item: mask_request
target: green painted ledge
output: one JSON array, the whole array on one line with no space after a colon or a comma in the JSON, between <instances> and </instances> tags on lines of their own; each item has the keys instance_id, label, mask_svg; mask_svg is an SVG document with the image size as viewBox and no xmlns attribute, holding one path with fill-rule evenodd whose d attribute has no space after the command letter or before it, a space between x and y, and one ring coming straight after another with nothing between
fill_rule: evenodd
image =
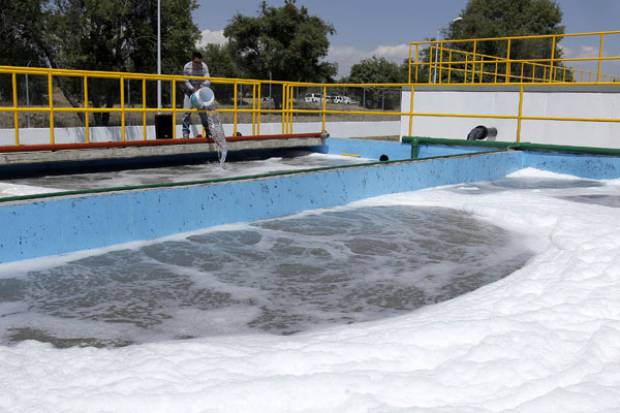
<instances>
[{"instance_id":1,"label":"green painted ledge","mask_svg":"<svg viewBox=\"0 0 620 413\"><path fill-rule=\"evenodd\" d=\"M457 146L472 147L493 148L499 150L518 150L539 151L565 153L578 154L612 156L616 157L620 155L620 149L596 147L560 145L540 144L525 142L521 143L489 141L470 141L459 139L431 138L430 137L403 137L402 142L411 144L411 148L412 159L417 159L419 154L419 145L434 145Z\"/></svg>"}]
</instances>

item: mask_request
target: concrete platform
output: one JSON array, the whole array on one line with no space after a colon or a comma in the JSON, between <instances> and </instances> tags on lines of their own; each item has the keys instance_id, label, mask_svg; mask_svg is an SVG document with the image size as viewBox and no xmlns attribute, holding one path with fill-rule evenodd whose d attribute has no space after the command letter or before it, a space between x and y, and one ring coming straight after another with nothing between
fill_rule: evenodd
<instances>
[{"instance_id":1,"label":"concrete platform","mask_svg":"<svg viewBox=\"0 0 620 413\"><path fill-rule=\"evenodd\" d=\"M217 153L216 147L212 140L202 138L198 139L187 139L113 142L81 144L37 145L7 146L0 147L0 166L48 163L53 162L66 162L119 159L126 159L194 154L213 154ZM242 136L227 138L228 149L229 153L240 151L291 148L302 148L324 145L326 138L318 134L277 135L246 137Z\"/></svg>"},{"instance_id":2,"label":"concrete platform","mask_svg":"<svg viewBox=\"0 0 620 413\"><path fill-rule=\"evenodd\" d=\"M118 142L107 142L84 144L30 145L14 146L0 146L0 178L5 179L51 174L74 173L125 169L200 162L217 159L217 151L214 143L209 139L193 139L157 140ZM227 137L229 160L275 156L286 151L304 150L323 146L327 138L318 133L306 134L247 136Z\"/></svg>"}]
</instances>

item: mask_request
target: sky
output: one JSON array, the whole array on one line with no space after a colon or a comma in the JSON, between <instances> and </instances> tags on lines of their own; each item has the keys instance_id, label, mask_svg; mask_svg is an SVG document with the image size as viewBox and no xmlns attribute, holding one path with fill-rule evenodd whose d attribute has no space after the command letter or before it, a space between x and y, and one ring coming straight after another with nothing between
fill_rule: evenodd
<instances>
[{"instance_id":1,"label":"sky","mask_svg":"<svg viewBox=\"0 0 620 413\"><path fill-rule=\"evenodd\" d=\"M432 1L410 0L297 0L298 4L306 6L314 14L335 26L336 34L330 38L331 46L327 60L339 63L339 76L347 75L352 64L356 63L363 58L378 55L399 63L407 56L406 42L437 36L438 29L446 27L451 20L456 17L466 4L468 0L436 0ZM620 29L620 0L558 0L564 14L566 33L615 30ZM203 39L207 42L220 42L225 41L221 31L235 14L256 15L260 2L256 0L199 0L199 8L193 13L194 21L203 32ZM591 38L563 42L568 56L583 56L590 55L598 44L597 39ZM269 5L283 5L283 0L268 0ZM620 44L620 35L617 43Z\"/></svg>"}]
</instances>

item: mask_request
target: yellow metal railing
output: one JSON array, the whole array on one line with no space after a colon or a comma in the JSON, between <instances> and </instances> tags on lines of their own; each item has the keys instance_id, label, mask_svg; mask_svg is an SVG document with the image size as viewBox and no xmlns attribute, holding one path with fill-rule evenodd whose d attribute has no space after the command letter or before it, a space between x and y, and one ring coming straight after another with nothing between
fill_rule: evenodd
<instances>
[{"instance_id":1,"label":"yellow metal railing","mask_svg":"<svg viewBox=\"0 0 620 413\"><path fill-rule=\"evenodd\" d=\"M408 76L408 83L440 83L444 84L493 83L517 84L526 82L531 83L585 83L620 82L620 74L605 74L602 70L604 63L620 61L620 55L605 55L605 40L616 35L620 35L619 31L521 36L511 36L488 38L444 40L435 40L409 43ZM567 38L581 40L594 39L598 45L595 57L560 57L558 42ZM511 55L516 45L535 41L548 43L541 50L548 49L548 53L543 53L543 57L515 58ZM482 45L494 45L497 50L505 50L505 56L496 56L480 53ZM584 70L568 66L569 63L591 64L595 70ZM460 73L460 76L452 76L453 73Z\"/></svg>"},{"instance_id":2,"label":"yellow metal railing","mask_svg":"<svg viewBox=\"0 0 620 413\"><path fill-rule=\"evenodd\" d=\"M457 51L446 48L442 52L444 56L458 54L470 64L478 63L477 70L472 72L473 66L459 66L465 62L459 61L438 63L435 67L446 72L444 82L374 83L319 83L272 81L245 79L209 78L214 85L227 85L233 88L231 107L220 107L219 112L232 114L233 132L238 132L240 114L249 114L252 135L262 135L261 127L266 114L274 114L281 119L281 134L294 134L295 116L311 115L320 118L321 130L327 130L328 117L348 115L362 115L366 117L399 119L407 124L407 135L414 135L415 119L420 117L441 118L502 119L516 120L516 133L514 139L520 142L523 121L620 123L620 118L570 117L547 116L535 113L524 113L524 95L527 90L543 83L551 88L567 85L557 78L560 68L540 58L535 61L499 59L471 51ZM120 140L127 141L127 128L126 117L130 114L141 114L141 139L147 140L147 115L154 113L172 113L175 120L179 112L199 112L195 110L177 107L177 83L186 81L188 76L40 68L0 66L0 76L9 76L12 89L10 97L12 105L0 106L0 112L10 113L13 125L15 145L28 144L25 137L20 136L19 114L31 112L45 113L49 115L49 144L56 144L54 115L65 113L84 113L84 135L86 144L91 142L91 126L88 115L95 113L120 113ZM454 82L466 88L471 85L478 87L500 87L518 85L518 102L512 114L478 113L426 112L415 110L416 95L421 87L427 90L447 84L452 72L461 74L467 82ZM328 105L329 92L343 89L390 90L399 95L399 102L409 110L371 110L352 105L350 110L342 106ZM47 104L38 106L22 106L19 101L17 77L28 74L46 78L47 94ZM55 80L64 77L82 79L81 105L73 107L62 107L54 104ZM95 107L91 104L92 98L89 83L93 79L107 79L117 83L119 102L115 107ZM165 108L152 107L148 105L147 82L154 81L168 82L170 86L170 102ZM139 83L141 87L141 99L139 107L128 107L125 99L127 92L125 84L128 80ZM277 88L281 97L281 108L264 108L262 97L268 86ZM579 88L593 85L604 86L620 86L616 81L605 79L598 69L595 74L598 80L591 82L574 81L571 85ZM312 90L321 94L321 100L314 105L300 104L299 95ZM239 102L245 97L239 94L240 87L249 88L251 103L246 107ZM494 65L507 65L500 81L487 81L498 79L500 69L487 70L483 63ZM411 92L406 103L400 96L402 91ZM519 68L517 73L510 73L510 63ZM175 126L172 139L177 139ZM415 71L410 64L410 76ZM525 67L532 68L530 73L526 71ZM413 47L409 53L413 57L414 51ZM600 59L612 59L600 55ZM543 75L539 76L536 71L542 71Z\"/></svg>"},{"instance_id":3,"label":"yellow metal railing","mask_svg":"<svg viewBox=\"0 0 620 413\"><path fill-rule=\"evenodd\" d=\"M84 117L84 137L86 143L90 143L91 128L89 115L95 113L120 113L120 137L122 142L126 142L126 119L128 114L142 114L142 139L147 141L147 113L172 113L175 126L178 113L200 112L196 109L187 109L177 106L177 84L188 79L206 80L207 78L173 75L163 75L122 72L89 71L79 70L24 67L0 66L0 76L7 75L11 77L12 97L12 106L0 106L0 113L8 112L13 114L13 128L15 132L15 145L21 144L20 136L19 115L23 113L44 113L49 115L49 144L56 144L55 128L55 115L63 113L82 113ZM251 129L253 135L261 135L261 114L270 113L282 115L282 133L292 128L287 123L293 120L284 103L282 109L271 109L262 107L261 91L268 84L281 88L285 93L288 87L284 81L264 81L248 79L208 78L213 85L228 85L233 87L232 107L221 107L217 110L221 113L233 113L233 134L236 135L238 131L239 114L246 113L251 114ZM23 106L19 104L17 78L21 75L33 75L47 78L47 105ZM55 88L55 80L63 78L81 78L83 92L80 106L70 107L61 107L54 104ZM89 82L95 79L118 80L118 88L119 104L112 107L95 107L90 103L92 97L89 91ZM161 108L147 105L147 81L169 82L170 86L170 104ZM141 81L141 107L126 107L125 81ZM240 107L238 91L241 86L251 87L251 106L247 108ZM176 127L173 127L173 139L176 139Z\"/></svg>"},{"instance_id":4,"label":"yellow metal railing","mask_svg":"<svg viewBox=\"0 0 620 413\"><path fill-rule=\"evenodd\" d=\"M598 72L577 69L569 67L524 61L512 65L518 67L517 73L512 72L508 75L499 69L506 64L504 59L496 56L471 52L464 50L442 47L430 46L428 54L436 58L430 68L433 72L437 72L436 82L441 84L468 83L506 83L510 75L509 82L519 83L524 82L547 83L553 79L559 82L581 82L595 78ZM603 80L618 81L620 76L603 75ZM453 73L460 73L462 78L454 82ZM412 71L417 76L414 83L419 83L419 70ZM429 63L416 62L412 65L423 65L429 68Z\"/></svg>"}]
</instances>

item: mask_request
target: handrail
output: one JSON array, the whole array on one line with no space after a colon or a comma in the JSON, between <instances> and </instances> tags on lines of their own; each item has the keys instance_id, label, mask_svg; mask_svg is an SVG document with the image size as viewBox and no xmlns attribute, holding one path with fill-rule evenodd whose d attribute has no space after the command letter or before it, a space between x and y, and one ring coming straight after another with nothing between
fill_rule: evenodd
<instances>
[{"instance_id":1,"label":"handrail","mask_svg":"<svg viewBox=\"0 0 620 413\"><path fill-rule=\"evenodd\" d=\"M562 74L560 83L570 82L575 83L591 82L620 81L620 74L605 74L602 70L604 62L620 61L620 55L605 55L605 39L613 35L619 35L620 31L612 31L590 32L561 34L525 35L462 39L439 39L413 42L409 42L408 83L421 83L421 68L427 68L424 79L429 83L455 84L460 83L469 83L470 76L473 83L476 79L474 72L484 65L496 65L496 71L491 78L477 77L477 83L497 83L497 78L503 79L502 83L515 84L533 81L552 83L558 81L558 74ZM558 42L564 38L578 38L581 37L597 37L598 47L596 57L561 57L557 56ZM551 40L548 56L541 57L517 58L511 57L511 48L515 41L529 41L543 39ZM496 56L478 53L477 48L480 43L496 42L506 50L506 56ZM464 66L466 73L462 78L453 79L448 74L448 79L443 79L441 75L437 78L438 71L454 70L454 66ZM595 70L586 70L565 65L564 63L590 63L596 66ZM542 68L543 76L527 76L528 71L534 72L536 68ZM421 48L428 48L428 59L421 59ZM521 74L511 73L514 65L521 67ZM567 77L568 72L572 75Z\"/></svg>"},{"instance_id":2,"label":"handrail","mask_svg":"<svg viewBox=\"0 0 620 413\"><path fill-rule=\"evenodd\" d=\"M215 85L228 85L234 87L232 107L219 107L219 112L232 114L234 132L238 131L239 115L246 114L251 120L252 135L261 136L261 124L264 120L264 115L275 115L281 118L281 135L294 134L295 116L312 115L320 119L321 130L328 128L328 116L346 115L408 119L408 135L412 135L416 118L424 117L439 118L505 119L517 121L515 141L520 142L522 131L521 124L525 121L620 123L620 118L600 118L581 116L565 117L523 112L524 93L531 88L543 86L554 88L568 85L548 73L552 66L541 64L548 72L541 77L523 72L524 64L532 64L534 68L538 63L522 59L496 58L498 62L522 63L521 73L501 73L485 70L484 65L475 72L479 82L430 83L426 82L383 83L331 83L263 80L213 77L209 78L166 74L161 75L137 73L45 68L0 66L0 76L10 76L12 90L11 99L5 104L0 104L0 111L11 114L14 133L14 146L28 145L26 136L20 135L19 116L24 113L49 113L49 145L57 145L55 114L70 113L81 113L85 115L97 113L120 113L120 142L127 141L126 115L133 114L142 114L142 140L147 140L147 114L160 113L172 113L174 117L180 112L200 112L196 109L185 109L177 107L176 84L187 79L208 79ZM518 106L512 114L427 112L414 109L414 96L421 91L447 85L466 89L470 87L517 87L519 95ZM364 89L373 92L391 90L410 92L409 107L396 110L370 110L363 108L354 108L346 111L342 106L330 107L327 103L328 92L336 88ZM47 81L47 104L39 106L23 106L19 103L17 76L24 74L39 75ZM81 105L74 107L60 107L54 103L54 80L63 77L76 77L82 79ZM113 107L94 107L90 100L89 81L100 78L117 80L120 103ZM147 106L147 82L158 80L170 83L173 94L167 107L158 108ZM465 57L471 56L473 60L445 62L436 62L436 69L466 72L466 81L472 72L468 67L454 67L474 62L487 56L479 53L476 60L473 52L463 51ZM281 108L268 108L260 103L265 86L270 84L281 87ZM305 88L316 88L322 92L322 100L313 107L297 105L296 93ZM126 94L125 85L126 80L141 81L141 99L135 108L127 105L124 98ZM571 86L581 88L593 86L620 87L620 83L602 78L602 80L578 82L571 82ZM84 143L89 144L92 140L89 116L84 116ZM249 86L248 93L240 96L238 88ZM504 81L488 82L484 77L498 77ZM570 71L565 67L554 67L558 71ZM250 100L249 104L240 105L241 99ZM496 65L494 61L479 61L486 64ZM557 57L556 62L563 60Z\"/></svg>"}]
</instances>

